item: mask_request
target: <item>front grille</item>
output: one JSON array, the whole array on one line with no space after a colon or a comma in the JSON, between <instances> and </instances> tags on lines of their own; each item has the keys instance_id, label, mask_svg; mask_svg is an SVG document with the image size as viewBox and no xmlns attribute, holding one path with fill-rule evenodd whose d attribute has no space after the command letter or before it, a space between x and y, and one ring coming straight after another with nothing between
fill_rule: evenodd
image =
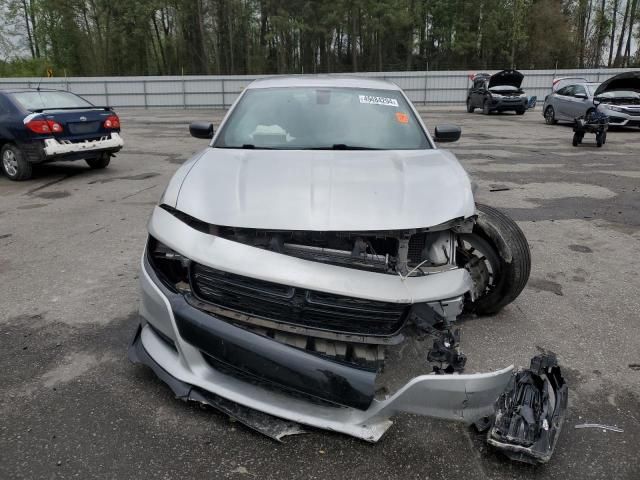
<instances>
[{"instance_id":1,"label":"front grille","mask_svg":"<svg viewBox=\"0 0 640 480\"><path fill-rule=\"evenodd\" d=\"M69 123L67 126L71 134L84 134L97 132L100 127L100 121L94 121L92 122L87 122Z\"/></svg>"},{"instance_id":2,"label":"front grille","mask_svg":"<svg viewBox=\"0 0 640 480\"><path fill-rule=\"evenodd\" d=\"M306 327L352 334L388 336L396 333L405 321L409 305L368 300L326 293L269 282L229 273L194 263L191 267L191 285L193 293L203 301L245 314Z\"/></svg>"}]
</instances>

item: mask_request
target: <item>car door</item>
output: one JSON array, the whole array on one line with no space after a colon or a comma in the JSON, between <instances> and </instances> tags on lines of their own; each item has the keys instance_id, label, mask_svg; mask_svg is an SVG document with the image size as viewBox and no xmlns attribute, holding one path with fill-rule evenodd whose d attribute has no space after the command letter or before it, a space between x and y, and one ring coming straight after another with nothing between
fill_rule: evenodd
<instances>
[{"instance_id":1,"label":"car door","mask_svg":"<svg viewBox=\"0 0 640 480\"><path fill-rule=\"evenodd\" d=\"M554 100L553 104L555 112L556 119L561 120L572 120L576 117L572 117L572 98L575 85L568 85L561 88L554 93Z\"/></svg>"},{"instance_id":2,"label":"car door","mask_svg":"<svg viewBox=\"0 0 640 480\"><path fill-rule=\"evenodd\" d=\"M11 133L11 120L10 109L8 103L2 94L0 94L0 140L4 141L9 140L13 140L13 136Z\"/></svg>"},{"instance_id":3,"label":"car door","mask_svg":"<svg viewBox=\"0 0 640 480\"><path fill-rule=\"evenodd\" d=\"M586 89L583 85L577 84L574 87L573 96L571 104L571 111L573 118L585 115L589 108L593 107L593 102L589 99L589 95Z\"/></svg>"},{"instance_id":4,"label":"car door","mask_svg":"<svg viewBox=\"0 0 640 480\"><path fill-rule=\"evenodd\" d=\"M475 79L473 85L471 96L471 102L473 107L482 107L482 102L480 98L482 89L484 82L482 79Z\"/></svg>"}]
</instances>

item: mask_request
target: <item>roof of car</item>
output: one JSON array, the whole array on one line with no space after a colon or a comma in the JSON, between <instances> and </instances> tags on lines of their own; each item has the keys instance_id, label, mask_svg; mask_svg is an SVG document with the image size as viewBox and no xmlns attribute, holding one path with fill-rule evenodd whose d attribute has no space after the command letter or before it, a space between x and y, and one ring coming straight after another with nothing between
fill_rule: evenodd
<instances>
[{"instance_id":1,"label":"roof of car","mask_svg":"<svg viewBox=\"0 0 640 480\"><path fill-rule=\"evenodd\" d=\"M356 88L374 89L383 90L401 90L398 86L390 81L362 76L313 75L292 75L288 76L279 76L265 77L254 81L246 88L250 89L286 87L333 87Z\"/></svg>"}]
</instances>

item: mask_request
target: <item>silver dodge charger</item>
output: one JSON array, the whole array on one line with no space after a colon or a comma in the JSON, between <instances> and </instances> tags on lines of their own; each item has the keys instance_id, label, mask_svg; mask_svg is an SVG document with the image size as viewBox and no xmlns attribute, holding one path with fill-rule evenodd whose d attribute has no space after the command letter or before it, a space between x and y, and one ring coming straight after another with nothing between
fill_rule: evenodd
<instances>
[{"instance_id":1,"label":"silver dodge charger","mask_svg":"<svg viewBox=\"0 0 640 480\"><path fill-rule=\"evenodd\" d=\"M390 426L393 414L406 412L473 423L493 415L496 402L514 376L513 367L487 373L462 374L466 358L460 349L456 319L463 314L493 314L515 299L527 283L530 267L529 247L519 227L501 212L475 203L469 178L451 151L438 149L437 143L458 140L460 128L441 124L432 138L407 96L393 83L359 77L300 76L257 79L240 95L215 133L211 124L191 124L191 135L211 140L209 145L181 166L169 183L148 224L149 238L142 258L140 324L128 352L132 361L148 365L180 398L210 404L274 439L297 431L300 424L338 431L375 443ZM411 341L420 357L414 359L398 354Z\"/></svg>"}]
</instances>

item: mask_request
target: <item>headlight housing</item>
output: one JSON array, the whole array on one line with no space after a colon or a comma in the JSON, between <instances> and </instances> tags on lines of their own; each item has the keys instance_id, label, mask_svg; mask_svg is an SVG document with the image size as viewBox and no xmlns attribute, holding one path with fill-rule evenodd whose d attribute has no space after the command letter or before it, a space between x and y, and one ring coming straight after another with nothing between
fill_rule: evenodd
<instances>
[{"instance_id":1,"label":"headlight housing","mask_svg":"<svg viewBox=\"0 0 640 480\"><path fill-rule=\"evenodd\" d=\"M624 112L626 111L622 108L618 106L608 104L604 104L603 107L610 110L618 112Z\"/></svg>"},{"instance_id":2,"label":"headlight housing","mask_svg":"<svg viewBox=\"0 0 640 480\"><path fill-rule=\"evenodd\" d=\"M190 291L189 272L191 261L186 257L176 252L153 237L149 236L147 247L147 258L154 271L164 286L177 293L182 293Z\"/></svg>"}]
</instances>

